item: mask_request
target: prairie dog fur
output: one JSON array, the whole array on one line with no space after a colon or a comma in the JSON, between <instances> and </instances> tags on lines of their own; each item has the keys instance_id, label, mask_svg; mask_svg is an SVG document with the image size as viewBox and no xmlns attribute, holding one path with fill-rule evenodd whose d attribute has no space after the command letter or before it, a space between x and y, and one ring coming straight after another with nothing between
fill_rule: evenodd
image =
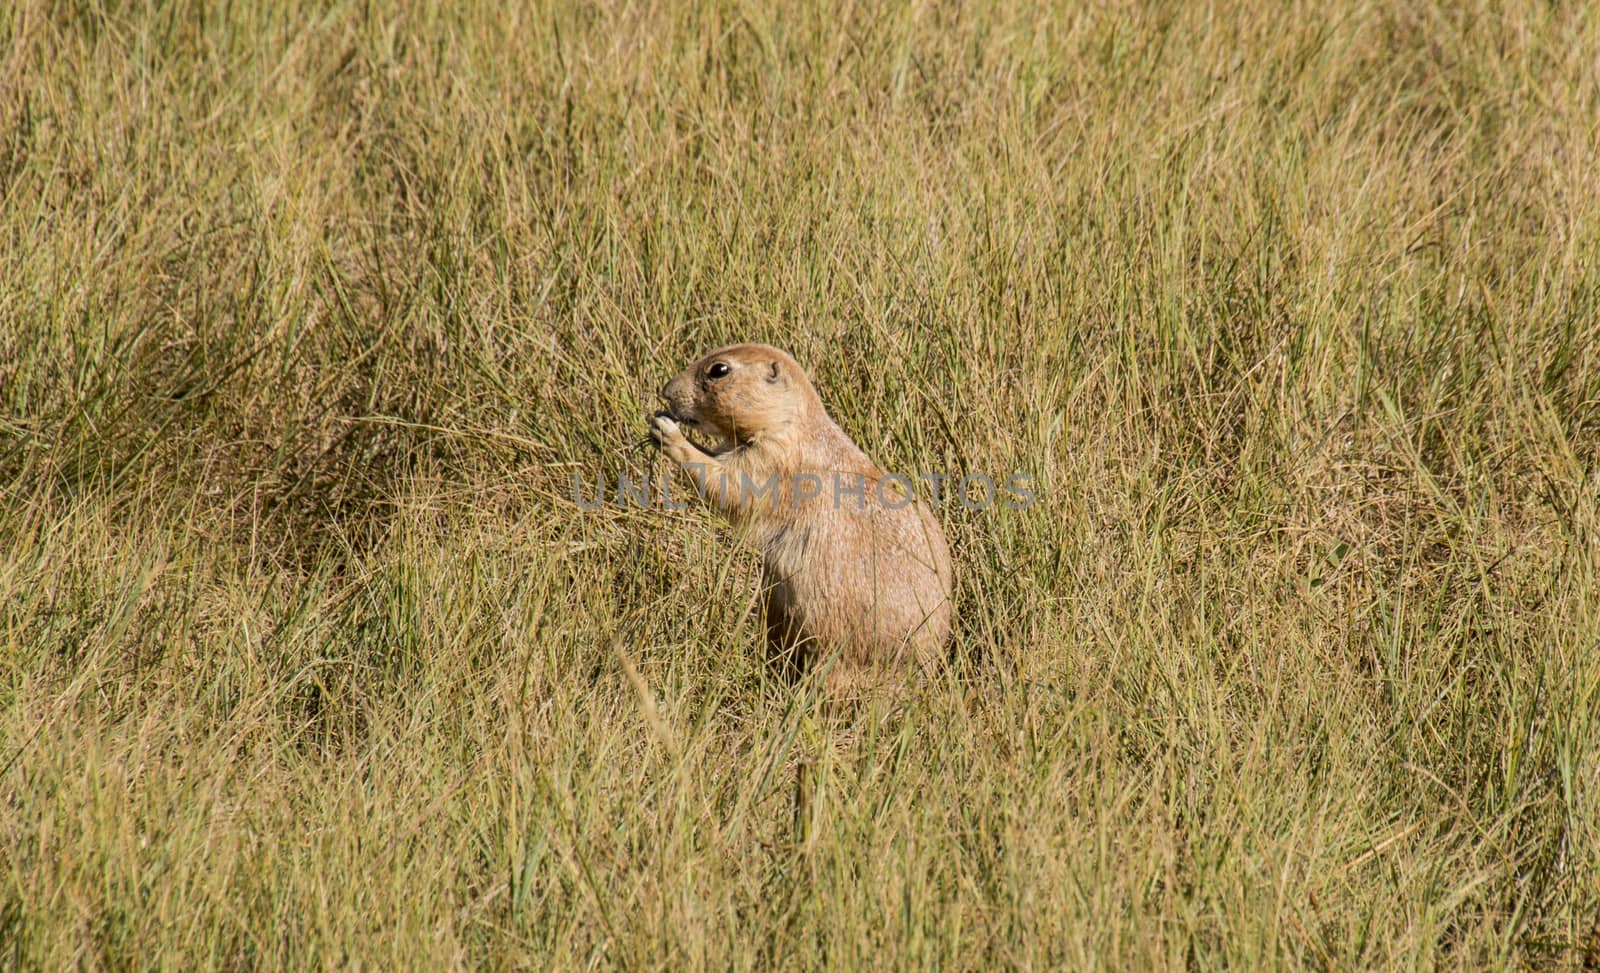
<instances>
[{"instance_id":1,"label":"prairie dog fur","mask_svg":"<svg viewBox=\"0 0 1600 973\"><path fill-rule=\"evenodd\" d=\"M793 677L816 665L829 665L829 692L846 694L934 669L941 661L951 628L953 573L948 546L938 522L927 505L906 495L904 478L888 477L831 419L806 373L786 352L763 344L738 344L716 349L670 380L659 392L668 408L650 418L651 435L662 451L689 474L700 494L760 550L768 647L771 660ZM688 439L680 425L716 443L703 447Z\"/></svg>"}]
</instances>

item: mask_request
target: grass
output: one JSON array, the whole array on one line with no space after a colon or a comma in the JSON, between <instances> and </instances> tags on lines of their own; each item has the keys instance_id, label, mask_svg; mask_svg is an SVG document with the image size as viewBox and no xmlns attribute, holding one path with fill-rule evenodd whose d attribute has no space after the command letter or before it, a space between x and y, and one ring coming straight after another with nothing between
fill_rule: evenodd
<instances>
[{"instance_id":1,"label":"grass","mask_svg":"<svg viewBox=\"0 0 1600 973\"><path fill-rule=\"evenodd\" d=\"M308 3L21 0L0 13L0 965L10 968L809 968L1578 969L1600 965L1600 380L1600 17L1581 3L913 5ZM936 684L844 717L768 679L761 667L753 560L707 512L579 508L570 481L664 471L641 442L658 383L715 342L781 343L808 365L840 424L890 469L1029 473L1038 500L1029 510L941 508L960 572L956 659Z\"/></svg>"}]
</instances>

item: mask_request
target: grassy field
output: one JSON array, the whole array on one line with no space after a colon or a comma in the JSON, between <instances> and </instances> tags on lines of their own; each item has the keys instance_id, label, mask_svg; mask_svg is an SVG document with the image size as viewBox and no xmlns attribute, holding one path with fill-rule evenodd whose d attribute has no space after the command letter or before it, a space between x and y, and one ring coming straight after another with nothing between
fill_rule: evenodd
<instances>
[{"instance_id":1,"label":"grassy field","mask_svg":"<svg viewBox=\"0 0 1600 973\"><path fill-rule=\"evenodd\" d=\"M1600 17L1589 3L951 4L577 3L15 1L0 12L0 968L1600 969ZM888 468L1031 475L1031 509L940 507L959 566L956 658L935 685L846 714L771 679L762 667L753 557L705 510L581 509L571 482L666 471L643 441L656 386L714 343L748 339L780 343L808 365L839 423Z\"/></svg>"}]
</instances>

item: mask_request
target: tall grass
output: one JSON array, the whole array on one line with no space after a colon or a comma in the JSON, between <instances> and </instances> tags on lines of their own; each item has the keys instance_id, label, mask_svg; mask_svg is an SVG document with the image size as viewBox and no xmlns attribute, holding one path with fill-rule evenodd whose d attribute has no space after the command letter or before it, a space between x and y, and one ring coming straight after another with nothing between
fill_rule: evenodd
<instances>
[{"instance_id":1,"label":"tall grass","mask_svg":"<svg viewBox=\"0 0 1600 973\"><path fill-rule=\"evenodd\" d=\"M1054 968L1577 968L1600 963L1600 24L1587 3L948 4L118 2L19 0L0 14L0 965L21 968ZM704 510L580 509L571 480L664 472L642 443L656 385L713 343L777 342L807 364L840 424L892 470L1030 474L1038 501L1028 510L940 508L959 564L956 658L937 683L843 716L763 672L752 557Z\"/></svg>"}]
</instances>

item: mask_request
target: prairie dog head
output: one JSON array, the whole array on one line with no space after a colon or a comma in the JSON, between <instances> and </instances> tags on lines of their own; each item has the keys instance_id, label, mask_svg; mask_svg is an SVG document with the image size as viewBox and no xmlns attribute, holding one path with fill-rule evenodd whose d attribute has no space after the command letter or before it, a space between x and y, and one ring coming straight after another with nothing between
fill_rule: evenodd
<instances>
[{"instance_id":1,"label":"prairie dog head","mask_svg":"<svg viewBox=\"0 0 1600 973\"><path fill-rule=\"evenodd\" d=\"M814 411L821 412L821 403L803 370L788 353L763 344L738 344L715 349L670 380L659 392L673 419L717 440L719 449L741 446L762 438L783 434L785 430L804 421Z\"/></svg>"}]
</instances>

